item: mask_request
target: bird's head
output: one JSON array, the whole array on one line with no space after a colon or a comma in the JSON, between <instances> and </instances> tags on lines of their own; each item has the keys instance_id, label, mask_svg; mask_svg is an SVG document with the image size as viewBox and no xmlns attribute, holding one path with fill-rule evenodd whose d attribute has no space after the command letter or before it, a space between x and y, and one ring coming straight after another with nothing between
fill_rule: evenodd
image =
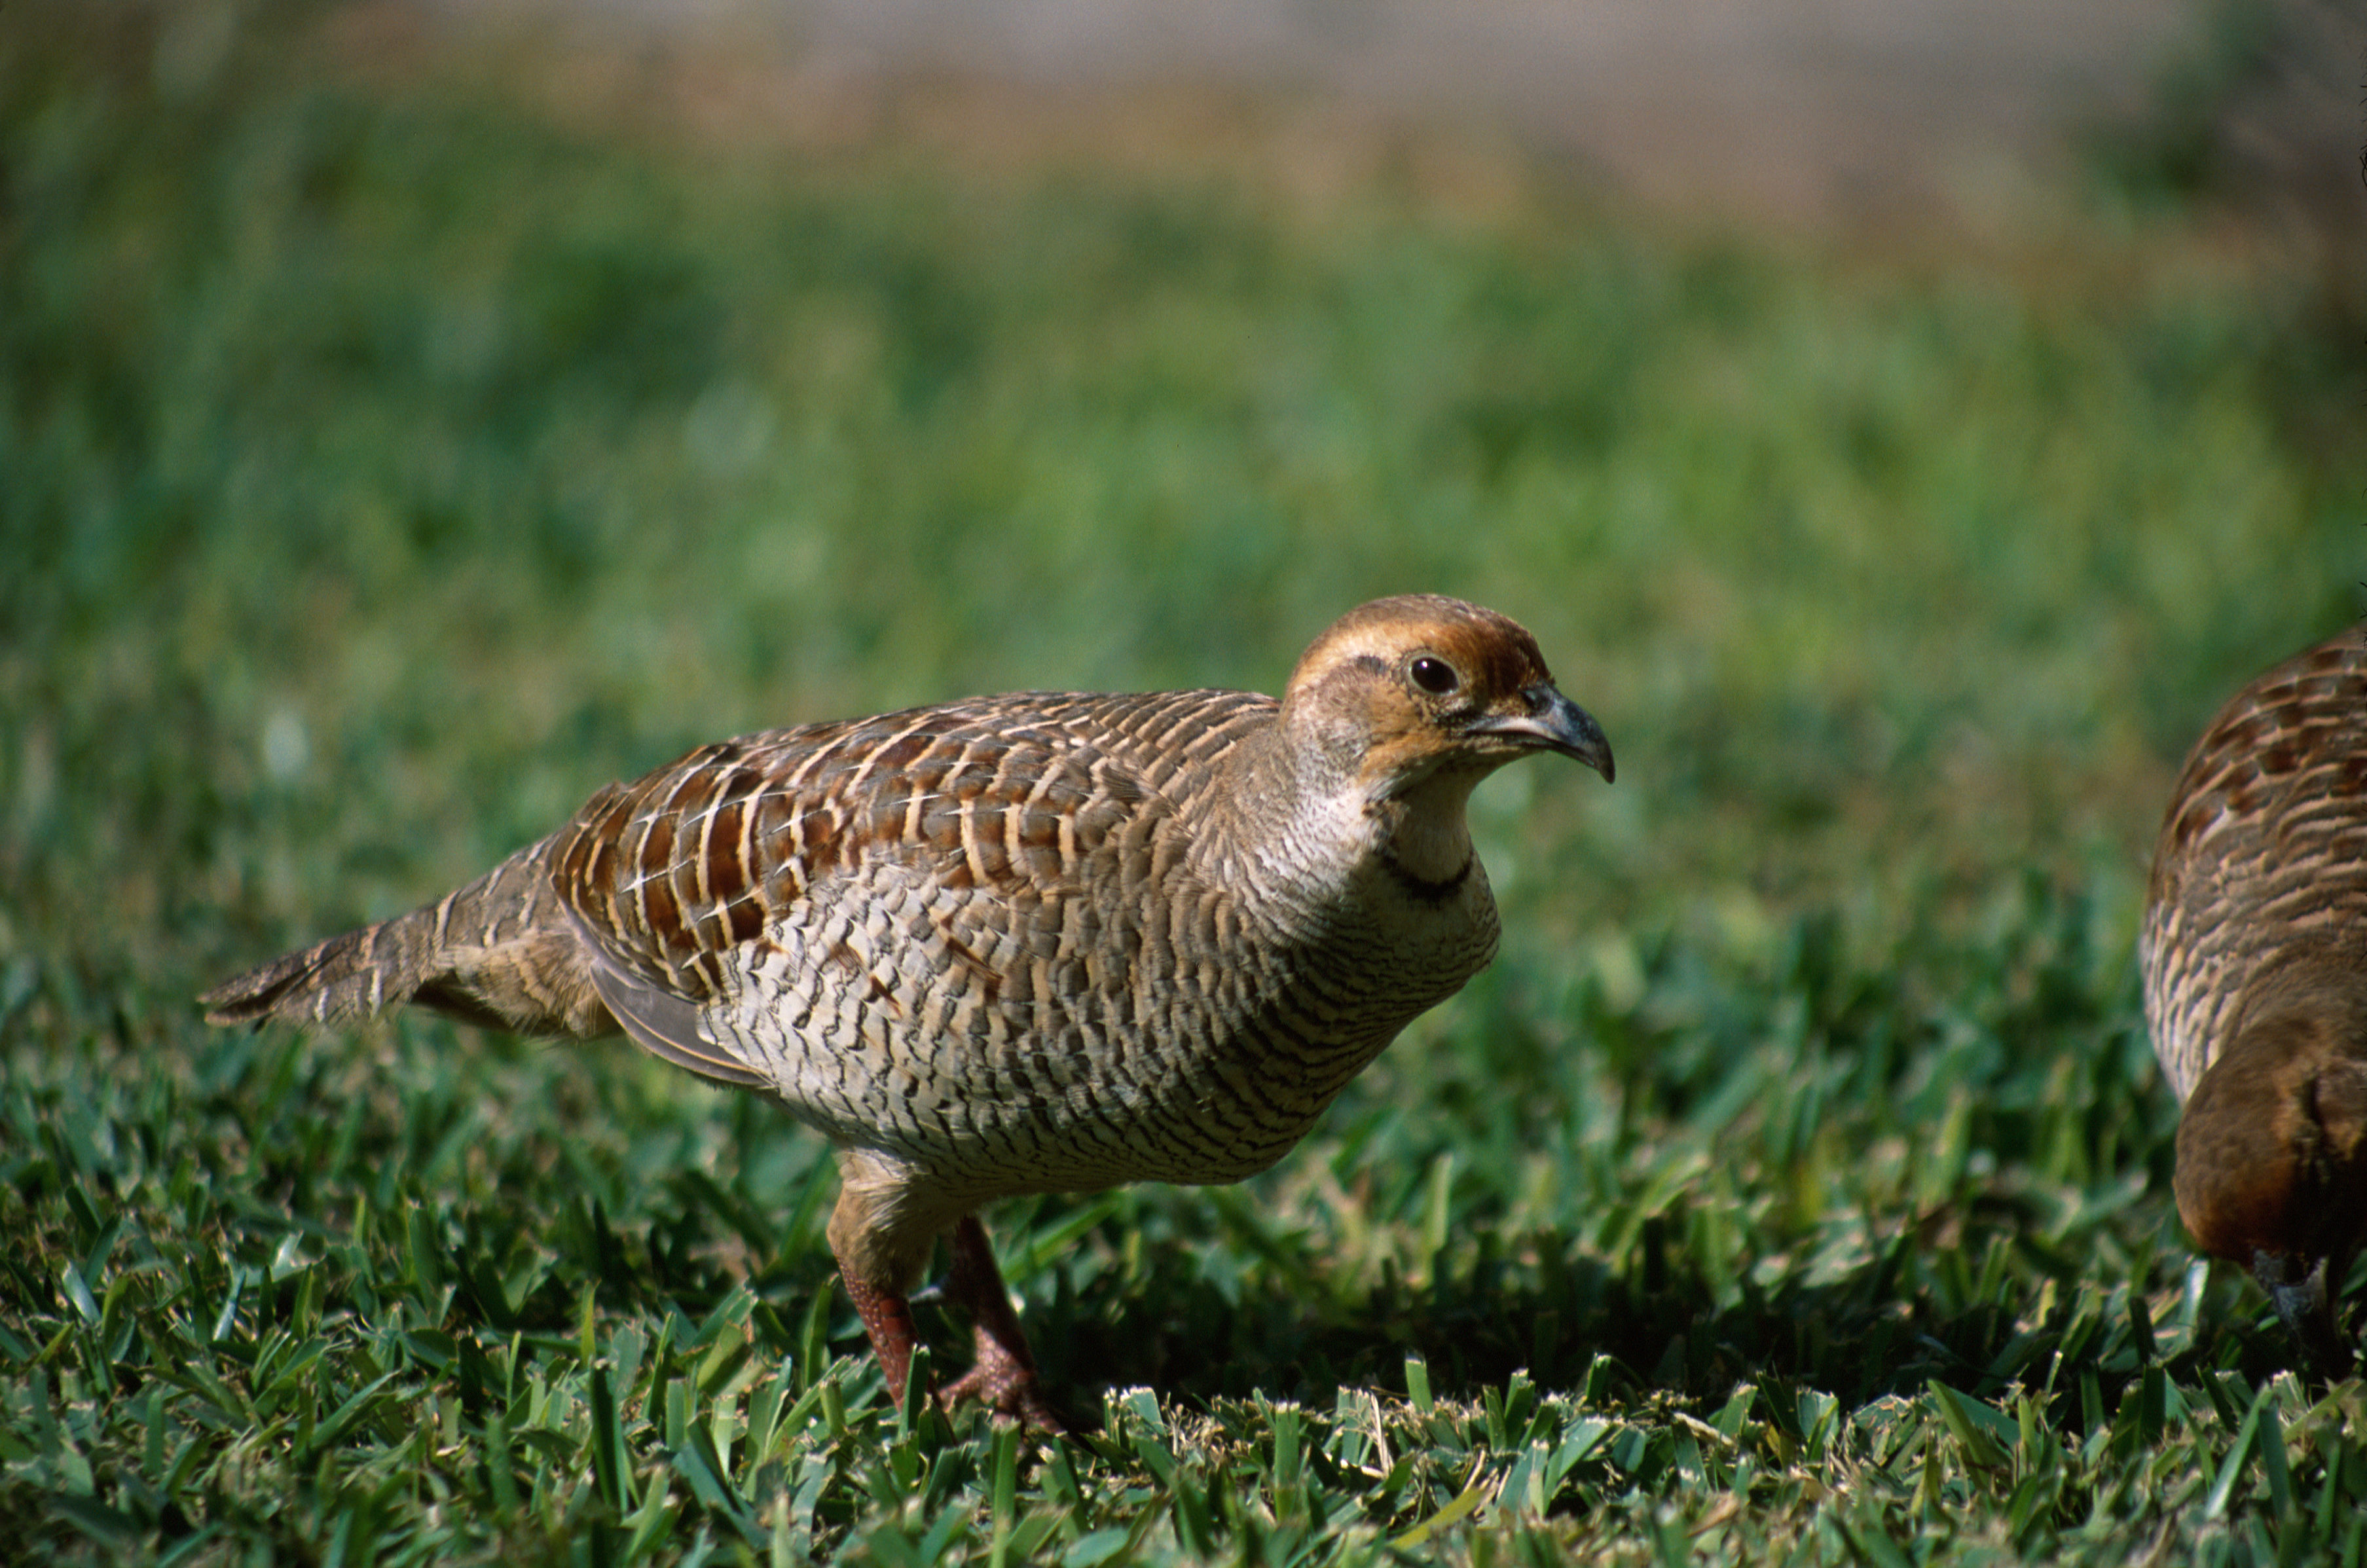
<instances>
[{"instance_id":1,"label":"bird's head","mask_svg":"<svg viewBox=\"0 0 2367 1568\"><path fill-rule=\"evenodd\" d=\"M1557 690L1531 634L1504 615L1461 601L1433 595L1408 595L1375 601L1352 611L1326 629L1299 659L1283 698L1284 723L1348 768L1376 801L1403 795L1442 770L1480 775L1521 756L1546 750L1574 758L1612 780L1614 769L1611 749L1595 719Z\"/></svg>"},{"instance_id":2,"label":"bird's head","mask_svg":"<svg viewBox=\"0 0 2367 1568\"><path fill-rule=\"evenodd\" d=\"M1285 691L1281 727L1297 756L1315 770L1318 789L1378 822L1399 863L1414 876L1434 881L1455 874L1469 855L1463 807L1475 783L1506 762L1540 750L1560 753L1594 768L1609 782L1615 773L1611 749L1595 719L1556 688L1532 636L1518 624L1490 610L1444 596L1410 595L1375 601L1352 611L1324 631L1300 659Z\"/></svg>"}]
</instances>

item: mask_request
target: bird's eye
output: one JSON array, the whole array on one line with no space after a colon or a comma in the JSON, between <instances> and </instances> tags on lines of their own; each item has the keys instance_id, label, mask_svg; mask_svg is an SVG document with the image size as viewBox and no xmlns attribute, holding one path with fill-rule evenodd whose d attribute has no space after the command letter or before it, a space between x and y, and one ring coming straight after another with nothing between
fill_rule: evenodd
<instances>
[{"instance_id":1,"label":"bird's eye","mask_svg":"<svg viewBox=\"0 0 2367 1568\"><path fill-rule=\"evenodd\" d=\"M1455 691L1461 682L1454 668L1444 660L1432 656L1421 656L1411 660L1408 671L1410 679L1421 690L1434 695L1444 695Z\"/></svg>"}]
</instances>

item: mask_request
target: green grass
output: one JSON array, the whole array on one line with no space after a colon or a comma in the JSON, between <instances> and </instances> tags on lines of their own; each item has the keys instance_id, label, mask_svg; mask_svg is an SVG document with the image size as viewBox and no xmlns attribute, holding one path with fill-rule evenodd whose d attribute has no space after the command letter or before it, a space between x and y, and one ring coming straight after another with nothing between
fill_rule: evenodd
<instances>
[{"instance_id":1,"label":"green grass","mask_svg":"<svg viewBox=\"0 0 2367 1568\"><path fill-rule=\"evenodd\" d=\"M531 47L361 74L311 7L0 7L0 1537L27 1561L1220 1562L2350 1561L2367 1540L2362 1384L2305 1387L2256 1292L2187 1253L2167 1194L2175 1113L2143 1038L2130 952L2150 833L2181 749L2235 682L2355 613L2367 555L2360 321L2207 221L2070 208L2022 244L1947 261L1703 232L1626 213L1514 167L1512 197L1478 212L1394 155L1319 201L1294 196L1273 149L1146 169L1070 152L1000 162L900 123L855 148L704 141L657 113L589 130ZM1619 785L1539 763L1490 784L1476 807L1509 933L1500 966L1407 1034L1275 1172L1235 1190L1146 1190L1006 1206L989 1220L1051 1379L1106 1428L1045 1447L886 1397L821 1238L832 1179L821 1147L753 1099L715 1094L617 1044L552 1048L417 1020L319 1036L208 1032L188 998L282 947L425 900L561 821L590 790L720 734L989 689L1277 683L1307 637L1360 598L1418 587L1467 594L1521 616L1618 747Z\"/></svg>"}]
</instances>

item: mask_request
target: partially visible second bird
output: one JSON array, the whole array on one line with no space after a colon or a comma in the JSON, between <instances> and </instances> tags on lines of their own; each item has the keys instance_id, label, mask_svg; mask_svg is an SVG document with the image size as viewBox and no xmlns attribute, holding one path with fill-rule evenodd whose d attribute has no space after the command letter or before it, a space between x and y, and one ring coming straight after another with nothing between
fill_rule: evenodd
<instances>
[{"instance_id":1,"label":"partially visible second bird","mask_svg":"<svg viewBox=\"0 0 2367 1568\"><path fill-rule=\"evenodd\" d=\"M2355 626L2264 672L2225 705L2188 759L2159 830L2140 947L2146 1010L2158 1060L2185 1106L2177 1138L2175 1190L2180 1217L2200 1248L2249 1268L2307 1355L2328 1375L2347 1375L2353 1360L2338 1319L2346 1269L2367 1236L2367 635Z\"/></svg>"},{"instance_id":2,"label":"partially visible second bird","mask_svg":"<svg viewBox=\"0 0 2367 1568\"><path fill-rule=\"evenodd\" d=\"M892 1392L903 1389L915 1342L908 1299L941 1235L951 1240L947 1296L974 1319L976 1364L947 1390L1041 1427L1058 1427L976 1211L1004 1195L1094 1190L1133 1181L1231 1182L1273 1165L1410 1019L1455 992L1494 956L1498 914L1465 822L1470 790L1504 762L1546 750L1613 774L1612 751L1593 719L1557 690L1532 637L1505 616L1448 598L1410 596L1366 604L1323 631L1297 664L1281 700L1226 690L1135 694L1019 694L760 734L704 748L639 781L599 791L566 827L433 906L266 964L203 998L215 1021L345 1022L407 1001L519 1033L591 1038L619 1032L691 1072L771 1096L836 1145L843 1181L828 1239Z\"/></svg>"}]
</instances>

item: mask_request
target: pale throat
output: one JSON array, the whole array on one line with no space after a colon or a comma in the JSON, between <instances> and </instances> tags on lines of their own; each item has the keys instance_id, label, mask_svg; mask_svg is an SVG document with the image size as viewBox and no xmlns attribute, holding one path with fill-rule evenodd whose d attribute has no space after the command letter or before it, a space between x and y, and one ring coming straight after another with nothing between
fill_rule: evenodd
<instances>
[{"instance_id":1,"label":"pale throat","mask_svg":"<svg viewBox=\"0 0 2367 1568\"><path fill-rule=\"evenodd\" d=\"M1467 799L1485 772L1443 768L1389 796L1374 802L1366 808L1383 829L1388 852L1401 870L1422 882L1444 883L1462 874L1473 853L1467 820Z\"/></svg>"}]
</instances>

